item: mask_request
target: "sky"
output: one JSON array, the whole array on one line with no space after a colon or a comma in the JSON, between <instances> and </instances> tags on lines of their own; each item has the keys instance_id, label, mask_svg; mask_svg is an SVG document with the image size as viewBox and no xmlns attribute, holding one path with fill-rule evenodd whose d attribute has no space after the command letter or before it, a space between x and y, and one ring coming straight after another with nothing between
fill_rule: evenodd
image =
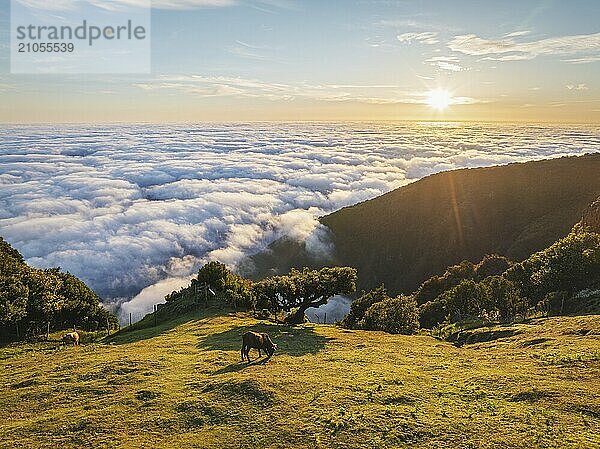
<instances>
[{"instance_id":1,"label":"sky","mask_svg":"<svg viewBox=\"0 0 600 449\"><path fill-rule=\"evenodd\" d=\"M2 0L0 10L0 123L66 122L164 122L318 120L450 120L600 123L599 67L600 63L600 2L594 1L424 1L360 0L301 1L297 0L154 0L152 9L151 48L151 74L10 74L10 2ZM58 15L72 7L73 0L19 0L32 8ZM129 6L143 0L112 0Z\"/></svg>"}]
</instances>

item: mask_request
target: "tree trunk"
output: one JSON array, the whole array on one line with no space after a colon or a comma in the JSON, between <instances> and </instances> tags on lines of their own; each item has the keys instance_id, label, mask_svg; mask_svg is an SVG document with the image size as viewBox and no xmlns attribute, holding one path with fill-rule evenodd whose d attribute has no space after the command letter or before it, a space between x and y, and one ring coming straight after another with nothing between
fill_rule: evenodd
<instances>
[{"instance_id":1,"label":"tree trunk","mask_svg":"<svg viewBox=\"0 0 600 449\"><path fill-rule=\"evenodd\" d=\"M301 324L305 322L305 312L308 307L309 309L309 306L302 306L297 309L297 311L287 316L283 321L287 324Z\"/></svg>"}]
</instances>

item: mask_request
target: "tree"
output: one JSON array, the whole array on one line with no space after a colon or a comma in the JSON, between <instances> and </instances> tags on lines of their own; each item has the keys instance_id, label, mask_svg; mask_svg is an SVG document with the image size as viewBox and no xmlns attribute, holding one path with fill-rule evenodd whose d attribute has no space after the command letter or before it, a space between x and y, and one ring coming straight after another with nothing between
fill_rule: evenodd
<instances>
[{"instance_id":1,"label":"tree","mask_svg":"<svg viewBox=\"0 0 600 449\"><path fill-rule=\"evenodd\" d=\"M501 276L489 276L481 283L485 289L486 297L484 308L488 311L498 311L501 320L506 321L511 320L518 315L526 312L528 304L526 299L521 297L519 290L515 284L509 280Z\"/></svg>"},{"instance_id":2,"label":"tree","mask_svg":"<svg viewBox=\"0 0 600 449\"><path fill-rule=\"evenodd\" d=\"M0 237L0 326L0 338L14 338L14 333L7 332L8 326L14 326L18 338L28 332L34 334L42 331L47 332L51 329L62 329L76 325L83 328L94 328L119 325L115 316L100 305L100 298L83 282L71 274L61 272L59 268L42 270L29 267L24 261L22 255ZM21 327L25 332L18 332Z\"/></svg>"},{"instance_id":3,"label":"tree","mask_svg":"<svg viewBox=\"0 0 600 449\"><path fill-rule=\"evenodd\" d=\"M262 280L253 284L253 289L256 300L256 307L259 309L267 309L276 315L280 310L288 310L299 301L296 294L296 287L289 276L273 276Z\"/></svg>"},{"instance_id":4,"label":"tree","mask_svg":"<svg viewBox=\"0 0 600 449\"><path fill-rule=\"evenodd\" d=\"M342 323L343 327L354 329L358 328L360 321L364 318L365 312L374 304L389 299L385 288L383 285L368 292L363 292L361 296L352 301L349 312L343 320Z\"/></svg>"},{"instance_id":5,"label":"tree","mask_svg":"<svg viewBox=\"0 0 600 449\"><path fill-rule=\"evenodd\" d=\"M431 328L445 321L448 314L446 305L446 301L443 296L432 301L429 301L419 307L419 323L422 328Z\"/></svg>"},{"instance_id":6,"label":"tree","mask_svg":"<svg viewBox=\"0 0 600 449\"><path fill-rule=\"evenodd\" d=\"M286 317L286 321L290 324L297 324L303 322L305 318L305 311L309 308L324 305L332 296L340 294L349 294L355 291L357 276L356 269L348 267L326 267L319 270L311 270L307 268L300 270L292 269L286 276L276 276L259 281L254 287L257 297L257 304L269 304L272 308L289 311L295 307L295 311Z\"/></svg>"},{"instance_id":7,"label":"tree","mask_svg":"<svg viewBox=\"0 0 600 449\"><path fill-rule=\"evenodd\" d=\"M492 255L487 255L475 266L476 276L478 280L482 280L490 276L497 276L502 274L508 269L512 266L512 262L506 257L495 254L490 254Z\"/></svg>"},{"instance_id":8,"label":"tree","mask_svg":"<svg viewBox=\"0 0 600 449\"><path fill-rule=\"evenodd\" d=\"M476 278L476 266L471 262L467 260L463 260L460 264L448 267L442 276L433 276L421 284L413 296L419 305L432 301L445 292L459 284L464 280Z\"/></svg>"},{"instance_id":9,"label":"tree","mask_svg":"<svg viewBox=\"0 0 600 449\"><path fill-rule=\"evenodd\" d=\"M19 336L18 323L26 316L27 310L27 302L29 291L28 286L22 283L18 277L14 276L0 278L0 323L4 325L11 325L15 327L17 337Z\"/></svg>"},{"instance_id":10,"label":"tree","mask_svg":"<svg viewBox=\"0 0 600 449\"><path fill-rule=\"evenodd\" d=\"M239 307L248 310L255 309L256 301L252 288L252 281L230 273L227 277L224 293L236 310Z\"/></svg>"},{"instance_id":11,"label":"tree","mask_svg":"<svg viewBox=\"0 0 600 449\"><path fill-rule=\"evenodd\" d=\"M446 307L452 321L459 321L468 316L478 316L484 308L487 298L485 288L481 285L472 280L463 280L460 284L444 293L441 298L446 302Z\"/></svg>"},{"instance_id":12,"label":"tree","mask_svg":"<svg viewBox=\"0 0 600 449\"><path fill-rule=\"evenodd\" d=\"M534 254L524 261L513 266L505 273L505 277L518 285L522 295L529 298L530 306L534 306L551 292L565 292L571 296L578 291L600 283L600 234L588 232L572 232L546 249Z\"/></svg>"},{"instance_id":13,"label":"tree","mask_svg":"<svg viewBox=\"0 0 600 449\"><path fill-rule=\"evenodd\" d=\"M417 302L411 296L400 296L395 298L389 298L375 303L369 307L359 325L361 328L369 330L377 330L395 334L415 334L419 328Z\"/></svg>"},{"instance_id":14,"label":"tree","mask_svg":"<svg viewBox=\"0 0 600 449\"><path fill-rule=\"evenodd\" d=\"M232 273L230 271L226 265L217 261L211 261L200 268L196 279L192 281L192 285L196 284L207 284L218 291L224 291L228 276Z\"/></svg>"},{"instance_id":15,"label":"tree","mask_svg":"<svg viewBox=\"0 0 600 449\"><path fill-rule=\"evenodd\" d=\"M50 269L46 270L30 269L28 277L29 297L27 315L32 324L37 325L37 331L41 330L46 323L48 331L55 314L64 304L64 299L59 292L62 282L58 275L58 269Z\"/></svg>"}]
</instances>

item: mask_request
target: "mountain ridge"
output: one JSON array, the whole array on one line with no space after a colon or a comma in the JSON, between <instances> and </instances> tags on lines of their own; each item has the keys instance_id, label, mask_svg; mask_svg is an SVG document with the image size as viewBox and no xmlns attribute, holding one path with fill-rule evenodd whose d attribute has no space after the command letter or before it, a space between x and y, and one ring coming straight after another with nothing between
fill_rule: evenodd
<instances>
[{"instance_id":1,"label":"mountain ridge","mask_svg":"<svg viewBox=\"0 0 600 449\"><path fill-rule=\"evenodd\" d=\"M476 262L487 254L498 253L516 260L521 260L546 247L567 233L581 219L583 211L600 195L600 152L583 155L487 167L452 170L431 175L375 198L341 209L319 219L328 230L336 250L328 261L310 254L303 243L286 238L276 241L264 252L254 255L242 264L242 271L254 270L255 278L282 272L303 265L314 267L335 264L358 267L360 288L371 289L383 282L392 293L409 292L430 276L444 271L446 267L467 259Z\"/></svg>"}]
</instances>

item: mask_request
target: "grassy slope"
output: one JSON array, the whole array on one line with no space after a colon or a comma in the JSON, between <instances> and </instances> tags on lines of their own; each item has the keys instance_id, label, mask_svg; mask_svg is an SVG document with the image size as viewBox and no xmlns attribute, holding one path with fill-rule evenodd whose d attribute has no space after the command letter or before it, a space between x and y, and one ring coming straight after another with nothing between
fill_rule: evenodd
<instances>
[{"instance_id":1,"label":"grassy slope","mask_svg":"<svg viewBox=\"0 0 600 449\"><path fill-rule=\"evenodd\" d=\"M342 209L320 219L332 232L336 253L335 264L354 266L359 270L360 288L370 289L384 283L391 293L410 292L431 275L443 273L446 268L465 259L477 262L486 254L495 252L519 260L547 247L568 232L581 217L582 211L600 195L600 153L586 156L556 159L484 168L455 170L430 176L371 200ZM322 261L311 260L302 245L284 239L274 243L269 250L252 257L250 265L257 266L257 276L271 273L273 266L285 272L290 266L323 265Z\"/></svg>"},{"instance_id":2,"label":"grassy slope","mask_svg":"<svg viewBox=\"0 0 600 449\"><path fill-rule=\"evenodd\" d=\"M337 447L343 448L374 447L549 447L596 448L600 442L600 316L553 318L502 328L504 339L455 347L427 336L397 336L314 325L291 328L262 323L246 316L206 316L201 319L186 319L119 335L109 344L90 344L74 348L48 343L10 346L0 349L0 369L3 374L0 395L0 447L113 447L290 448ZM240 335L248 328L269 331L281 349L268 363L247 366L239 363ZM489 329L480 329L483 337Z\"/></svg>"}]
</instances>

